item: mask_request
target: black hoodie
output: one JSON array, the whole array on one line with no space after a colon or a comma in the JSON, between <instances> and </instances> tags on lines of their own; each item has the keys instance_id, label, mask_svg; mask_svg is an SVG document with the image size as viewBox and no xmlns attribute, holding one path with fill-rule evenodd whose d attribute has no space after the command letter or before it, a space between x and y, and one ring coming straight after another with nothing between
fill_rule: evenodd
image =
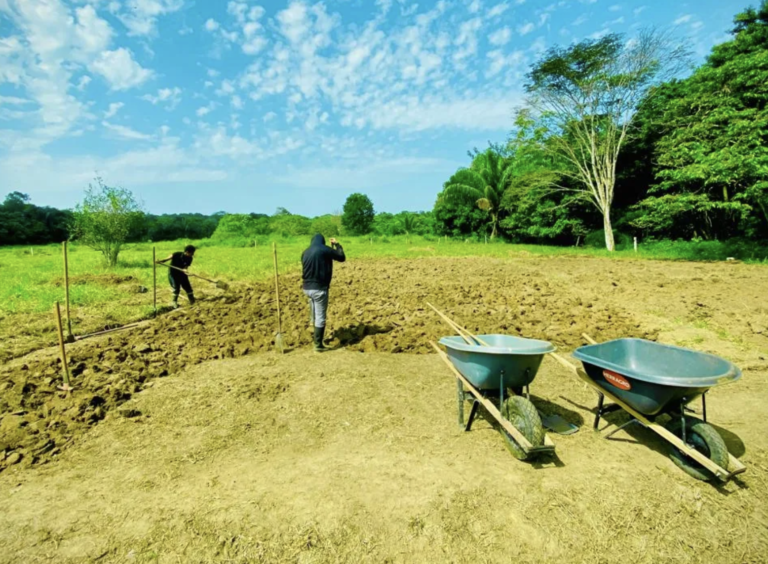
<instances>
[{"instance_id":1,"label":"black hoodie","mask_svg":"<svg viewBox=\"0 0 768 564\"><path fill-rule=\"evenodd\" d=\"M303 252L302 256L303 276L303 288L306 290L328 290L331 282L333 271L333 261L345 262L345 255L343 249L338 243L332 248L325 245L325 239L322 234L317 234L312 239L310 247Z\"/></svg>"}]
</instances>

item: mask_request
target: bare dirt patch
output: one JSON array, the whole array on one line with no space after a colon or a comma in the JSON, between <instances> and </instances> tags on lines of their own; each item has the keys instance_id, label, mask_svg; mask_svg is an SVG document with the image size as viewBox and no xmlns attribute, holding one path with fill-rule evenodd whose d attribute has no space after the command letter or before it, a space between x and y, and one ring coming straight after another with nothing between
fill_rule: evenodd
<instances>
[{"instance_id":1,"label":"bare dirt patch","mask_svg":"<svg viewBox=\"0 0 768 564\"><path fill-rule=\"evenodd\" d=\"M744 265L613 261L594 259L529 258L521 259L434 259L351 262L338 268L331 294L329 338L343 350L319 357L296 351L283 357L274 356L275 307L270 283L242 289L151 321L131 331L80 342L68 348L76 391L68 398L56 390L60 372L55 349L42 351L0 367L0 496L13 492L11 514L23 516L0 527L0 553L11 555L24 548L27 562L53 555L56 561L88 559L149 561L158 554L183 561L415 561L466 561L479 554L486 560L606 562L624 555L634 561L757 562L767 553L768 424L762 415L768 396L768 337L763 330L768 269ZM427 299L477 332L500 332L547 339L566 351L582 344L582 331L600 340L630 336L661 339L726 356L745 370L742 381L711 392L710 414L732 451L750 470L724 491L693 481L666 458L667 447L642 430L622 432L611 443L593 436L588 426L572 437L556 437L561 465L542 468L514 461L489 425L465 436L456 430L453 382L439 360L426 354L429 340L448 334L439 319L423 305ZM557 412L578 425L590 419L595 395L548 362L533 386L540 409ZM311 342L308 314L297 277L283 278L284 337L290 347L301 349Z\"/></svg>"},{"instance_id":2,"label":"bare dirt patch","mask_svg":"<svg viewBox=\"0 0 768 564\"><path fill-rule=\"evenodd\" d=\"M687 477L666 456L666 446L642 428L605 442L586 428L568 437L555 436L559 458L544 464L524 464L510 457L499 434L483 419L467 434L456 426L454 382L435 355L361 354L340 350L319 357L303 351L282 357L274 353L208 363L186 371L183 377L163 379L122 406L141 415L129 418L112 415L52 464L25 472L13 470L0 476L0 491L6 500L0 519L0 561L115 562L619 562L761 562L768 548L766 423L742 416L743 403L736 386L712 395L712 419L729 429L728 442L751 469L742 480L721 490ZM534 401L544 411L556 404L571 421L588 424L595 396L553 362L546 361L533 387Z\"/></svg>"}]
</instances>

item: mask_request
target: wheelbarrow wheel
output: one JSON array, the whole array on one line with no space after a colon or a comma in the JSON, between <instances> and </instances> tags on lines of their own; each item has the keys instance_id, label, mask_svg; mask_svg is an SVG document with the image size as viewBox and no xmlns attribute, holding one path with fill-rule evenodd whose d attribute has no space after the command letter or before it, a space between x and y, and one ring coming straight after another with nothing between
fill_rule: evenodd
<instances>
[{"instance_id":1,"label":"wheelbarrow wheel","mask_svg":"<svg viewBox=\"0 0 768 564\"><path fill-rule=\"evenodd\" d=\"M539 415L534 405L527 399L521 396L511 396L504 401L501 412L503 417L522 433L532 446L542 446L544 438L544 429ZM512 455L519 460L526 460L529 456L510 434L502 428L501 432Z\"/></svg>"},{"instance_id":2,"label":"wheelbarrow wheel","mask_svg":"<svg viewBox=\"0 0 768 564\"><path fill-rule=\"evenodd\" d=\"M688 445L710 459L721 468L728 469L729 454L726 446L721 436L712 426L697 418L686 417L686 441ZM714 474L689 457L684 454L678 449L674 448L670 455L674 463L694 478L704 481L710 481L716 478ZM679 417L676 417L666 425L669 431L682 439L682 422Z\"/></svg>"}]
</instances>

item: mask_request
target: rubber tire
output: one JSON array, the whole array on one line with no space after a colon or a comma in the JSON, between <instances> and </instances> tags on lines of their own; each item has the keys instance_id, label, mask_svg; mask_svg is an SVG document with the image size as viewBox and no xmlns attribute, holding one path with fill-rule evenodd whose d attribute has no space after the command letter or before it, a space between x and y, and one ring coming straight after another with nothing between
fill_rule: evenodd
<instances>
[{"instance_id":1,"label":"rubber tire","mask_svg":"<svg viewBox=\"0 0 768 564\"><path fill-rule=\"evenodd\" d=\"M501 412L502 416L506 419L525 436L532 446L542 446L544 439L544 428L540 417L534 405L527 399L521 396L511 396L504 401ZM527 460L529 456L502 427L501 432L509 450L516 459Z\"/></svg>"},{"instance_id":2,"label":"rubber tire","mask_svg":"<svg viewBox=\"0 0 768 564\"><path fill-rule=\"evenodd\" d=\"M706 456L723 469L727 469L729 462L729 453L724 441L717 431L710 425L699 419L691 417L686 417L686 442L690 446ZM674 463L691 476L702 481L710 481L717 480L715 475L694 460L685 455L678 448L673 448L670 457ZM679 417L675 417L666 425L667 429L678 437L682 438L682 422Z\"/></svg>"}]
</instances>

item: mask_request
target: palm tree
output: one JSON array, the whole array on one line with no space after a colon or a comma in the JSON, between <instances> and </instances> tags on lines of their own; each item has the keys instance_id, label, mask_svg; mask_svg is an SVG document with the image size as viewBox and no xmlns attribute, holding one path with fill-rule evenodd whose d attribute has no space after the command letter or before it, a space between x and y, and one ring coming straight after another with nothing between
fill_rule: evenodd
<instances>
[{"instance_id":1,"label":"palm tree","mask_svg":"<svg viewBox=\"0 0 768 564\"><path fill-rule=\"evenodd\" d=\"M408 236L415 230L417 223L417 217L415 214L408 212L403 212L401 219L401 225L403 229Z\"/></svg>"},{"instance_id":2,"label":"palm tree","mask_svg":"<svg viewBox=\"0 0 768 564\"><path fill-rule=\"evenodd\" d=\"M492 228L491 239L497 237L500 216L502 196L512 177L513 171L510 160L506 159L493 149L489 149L475 157L470 167L459 169L449 180L445 185L444 194L446 202L465 201L470 198L475 200L479 208L486 211L490 217Z\"/></svg>"}]
</instances>

